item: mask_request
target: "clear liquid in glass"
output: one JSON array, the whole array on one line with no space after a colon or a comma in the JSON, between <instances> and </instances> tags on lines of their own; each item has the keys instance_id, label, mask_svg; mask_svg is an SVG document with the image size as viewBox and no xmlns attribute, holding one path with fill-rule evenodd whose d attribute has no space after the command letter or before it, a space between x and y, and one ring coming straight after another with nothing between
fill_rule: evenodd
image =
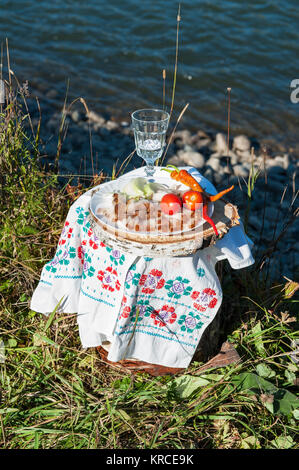
<instances>
[{"instance_id":1,"label":"clear liquid in glass","mask_svg":"<svg viewBox=\"0 0 299 470\"><path fill-rule=\"evenodd\" d=\"M153 176L154 172L154 164L156 160L162 156L166 138L166 134L169 120L169 115L165 110L151 109L136 110L132 115L132 126L134 130L134 133L137 155L144 159L146 163L145 171L147 176Z\"/></svg>"}]
</instances>

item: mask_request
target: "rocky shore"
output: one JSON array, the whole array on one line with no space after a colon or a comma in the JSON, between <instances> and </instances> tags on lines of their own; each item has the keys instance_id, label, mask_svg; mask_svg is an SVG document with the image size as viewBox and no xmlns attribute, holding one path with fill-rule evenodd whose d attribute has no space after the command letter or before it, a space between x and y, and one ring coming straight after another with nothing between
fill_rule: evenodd
<instances>
[{"instance_id":1,"label":"rocky shore","mask_svg":"<svg viewBox=\"0 0 299 470\"><path fill-rule=\"evenodd\" d=\"M219 132L211 133L200 129L194 132L184 129L179 129L175 133L164 163L169 163L179 166L190 165L199 169L201 173L215 184L218 190L235 183L235 188L228 199L237 204L249 235L255 243L255 252L256 260L265 267L271 258L270 276L282 280L283 275L292 278L298 274L297 260L299 256L298 223L299 218L292 215L298 206L297 196L299 161L296 155L291 153L273 151L270 146L265 147L255 140L250 139L245 135L233 135L230 141L230 149L227 153L226 135ZM115 164L117 169L134 149L134 141L129 121L125 120L117 120L110 116L101 115L91 110L88 114L77 109L69 112L65 124L66 137L63 143L59 165L60 174L77 174L92 175L93 172L110 174ZM42 137L44 155L48 162L53 161L57 148L57 137L62 114L58 112L51 115L44 126ZM251 198L248 198L248 179L258 174ZM140 157L134 156L126 168L126 172L141 164ZM91 158L91 150L93 157L93 165Z\"/></svg>"}]
</instances>

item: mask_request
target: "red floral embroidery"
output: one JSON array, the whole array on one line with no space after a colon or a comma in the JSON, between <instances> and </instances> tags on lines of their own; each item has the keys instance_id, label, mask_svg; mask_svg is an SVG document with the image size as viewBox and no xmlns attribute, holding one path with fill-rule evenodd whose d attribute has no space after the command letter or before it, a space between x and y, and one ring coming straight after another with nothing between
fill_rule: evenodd
<instances>
[{"instance_id":1,"label":"red floral embroidery","mask_svg":"<svg viewBox=\"0 0 299 470\"><path fill-rule=\"evenodd\" d=\"M144 285L145 281L146 281L147 275L143 275L145 274L141 275L139 283L140 285Z\"/></svg>"},{"instance_id":2,"label":"red floral embroidery","mask_svg":"<svg viewBox=\"0 0 299 470\"><path fill-rule=\"evenodd\" d=\"M98 245L94 240L90 239L89 242L90 247L92 247L94 249L98 249Z\"/></svg>"},{"instance_id":3,"label":"red floral embroidery","mask_svg":"<svg viewBox=\"0 0 299 470\"><path fill-rule=\"evenodd\" d=\"M124 295L122 301L121 306L121 310L122 310L119 316L120 320L122 318L128 318L128 315L129 317L131 311L131 307L125 305L127 301L126 295L125 297Z\"/></svg>"},{"instance_id":4,"label":"red floral embroidery","mask_svg":"<svg viewBox=\"0 0 299 470\"><path fill-rule=\"evenodd\" d=\"M214 308L216 306L217 302L217 298L213 298L209 304L209 308Z\"/></svg>"},{"instance_id":5,"label":"red floral embroidery","mask_svg":"<svg viewBox=\"0 0 299 470\"><path fill-rule=\"evenodd\" d=\"M83 265L84 262L84 258L85 250L86 241L84 240L83 240L81 245L78 247L77 252L78 257Z\"/></svg>"},{"instance_id":6,"label":"red floral embroidery","mask_svg":"<svg viewBox=\"0 0 299 470\"><path fill-rule=\"evenodd\" d=\"M206 311L208 307L209 308L213 308L216 306L217 302L216 292L210 288L205 288L201 293L195 293L198 294L199 295L193 296L195 292L192 294L194 299L198 299L198 303L194 303L193 306L198 310L202 312Z\"/></svg>"},{"instance_id":7,"label":"red floral embroidery","mask_svg":"<svg viewBox=\"0 0 299 470\"><path fill-rule=\"evenodd\" d=\"M159 289L163 288L164 284L165 284L165 280L164 279L160 279L162 280L159 280L157 285L157 289Z\"/></svg>"},{"instance_id":8,"label":"red floral embroidery","mask_svg":"<svg viewBox=\"0 0 299 470\"><path fill-rule=\"evenodd\" d=\"M195 308L200 311L203 312L207 309L203 307L199 304L197 303L195 303L193 304L194 308Z\"/></svg>"},{"instance_id":9,"label":"red floral embroidery","mask_svg":"<svg viewBox=\"0 0 299 470\"><path fill-rule=\"evenodd\" d=\"M154 289L160 289L164 287L165 281L162 277L163 273L160 271L156 269L152 269L148 275L142 275L139 281L139 285L143 286L142 291L142 293L151 294L156 290Z\"/></svg>"},{"instance_id":10,"label":"red floral embroidery","mask_svg":"<svg viewBox=\"0 0 299 470\"><path fill-rule=\"evenodd\" d=\"M166 305L164 305L160 310L156 310L151 314L151 318L154 320L154 324L160 326L158 327L162 327L166 326L166 322L171 324L175 322L177 318L174 307Z\"/></svg>"},{"instance_id":11,"label":"red floral embroidery","mask_svg":"<svg viewBox=\"0 0 299 470\"><path fill-rule=\"evenodd\" d=\"M129 316L131 311L131 307L127 306L125 307L124 308L121 314L122 319L123 318L128 318Z\"/></svg>"},{"instance_id":12,"label":"red floral embroidery","mask_svg":"<svg viewBox=\"0 0 299 470\"><path fill-rule=\"evenodd\" d=\"M154 275L152 276L156 276L161 277L162 276L162 272L156 269L152 269L150 272L150 274Z\"/></svg>"},{"instance_id":13,"label":"red floral embroidery","mask_svg":"<svg viewBox=\"0 0 299 470\"><path fill-rule=\"evenodd\" d=\"M197 299L198 295L199 297L200 292L198 291L193 291L191 295L192 300L193 299Z\"/></svg>"},{"instance_id":14,"label":"red floral embroidery","mask_svg":"<svg viewBox=\"0 0 299 470\"><path fill-rule=\"evenodd\" d=\"M69 227L69 223L70 222L66 221L62 231L61 237L58 244L60 245L58 246L63 246L66 242L67 239L71 238L72 232L73 232L73 228Z\"/></svg>"},{"instance_id":15,"label":"red floral embroidery","mask_svg":"<svg viewBox=\"0 0 299 470\"><path fill-rule=\"evenodd\" d=\"M104 248L107 246L102 242L100 242L100 246Z\"/></svg>"},{"instance_id":16,"label":"red floral embroidery","mask_svg":"<svg viewBox=\"0 0 299 470\"><path fill-rule=\"evenodd\" d=\"M112 293L116 288L116 290L120 290L120 283L118 279L117 280L118 275L116 270L115 269L111 267L107 267L104 271L100 270L97 277L102 283L102 288L108 290Z\"/></svg>"},{"instance_id":17,"label":"red floral embroidery","mask_svg":"<svg viewBox=\"0 0 299 470\"><path fill-rule=\"evenodd\" d=\"M89 246L93 248L94 249L98 249L99 246L97 242L98 242L98 237L95 236L97 235L94 235L93 231L90 227L87 232L88 238L89 236Z\"/></svg>"}]
</instances>

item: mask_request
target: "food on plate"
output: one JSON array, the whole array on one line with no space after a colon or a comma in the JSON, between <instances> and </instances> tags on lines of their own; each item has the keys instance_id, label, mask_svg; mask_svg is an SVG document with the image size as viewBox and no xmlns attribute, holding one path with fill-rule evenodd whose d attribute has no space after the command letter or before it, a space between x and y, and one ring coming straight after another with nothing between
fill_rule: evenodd
<instances>
[{"instance_id":1,"label":"food on plate","mask_svg":"<svg viewBox=\"0 0 299 470\"><path fill-rule=\"evenodd\" d=\"M218 231L213 221L208 215L208 203L207 198L203 193L196 191L190 190L183 194L183 198L184 206L188 208L188 209L192 211L196 211L200 208L202 208L202 215L203 219L209 223L212 227L217 237L218 235Z\"/></svg>"},{"instance_id":2,"label":"food on plate","mask_svg":"<svg viewBox=\"0 0 299 470\"><path fill-rule=\"evenodd\" d=\"M171 194L173 201L176 197L180 203L176 202L179 210L171 215L169 213L171 204L169 200L168 213L163 211L161 204L161 197L157 202L153 197L152 199L142 198L128 198L125 194L116 192L112 194L111 203L99 206L97 210L97 215L101 216L111 224L121 229L126 229L130 231L143 232L149 232L169 233L186 231L194 229L198 225L202 218L202 211L191 211L182 207L182 201L181 197L182 193ZM162 196L168 196L167 193Z\"/></svg>"},{"instance_id":3,"label":"food on plate","mask_svg":"<svg viewBox=\"0 0 299 470\"><path fill-rule=\"evenodd\" d=\"M213 220L208 216L208 206L207 204L203 204L202 211L202 215L203 219L211 225L213 229L216 236L218 236L218 231Z\"/></svg>"},{"instance_id":4,"label":"food on plate","mask_svg":"<svg viewBox=\"0 0 299 470\"><path fill-rule=\"evenodd\" d=\"M169 185L151 182L141 177L131 179L121 190L110 193L105 193L97 210L97 214L105 219L110 225L112 224L121 229L143 233L179 233L195 229L203 219L210 224L218 237L218 231L208 212L209 204L219 199L234 188L234 186L222 191L215 195L211 195L206 192L187 170L181 170L171 165L172 169L166 168L165 170L170 172L171 179L177 181L180 185ZM186 191L183 186L190 188Z\"/></svg>"},{"instance_id":5,"label":"food on plate","mask_svg":"<svg viewBox=\"0 0 299 470\"><path fill-rule=\"evenodd\" d=\"M169 215L173 215L181 210L182 204L182 199L178 196L177 195L172 193L168 193L163 196L160 203L162 212Z\"/></svg>"},{"instance_id":6,"label":"food on plate","mask_svg":"<svg viewBox=\"0 0 299 470\"><path fill-rule=\"evenodd\" d=\"M222 197L227 193L234 189L234 185L231 186L231 187L224 190L220 192L215 195L208 195L209 200L213 202L216 201Z\"/></svg>"},{"instance_id":7,"label":"food on plate","mask_svg":"<svg viewBox=\"0 0 299 470\"><path fill-rule=\"evenodd\" d=\"M203 203L203 197L201 192L200 192L192 190L185 192L182 197L183 202L185 207L193 211L201 207L198 205Z\"/></svg>"},{"instance_id":8,"label":"food on plate","mask_svg":"<svg viewBox=\"0 0 299 470\"><path fill-rule=\"evenodd\" d=\"M216 201L232 190L234 187L234 185L222 191L215 195L211 195L206 192L192 176L185 170L180 170L176 167L172 165L166 165L173 169L162 169L171 173L170 174L171 178L181 182L193 189L185 193L183 196L184 205L191 210L196 210L198 206L202 203L202 216L212 227L217 237L218 235L218 231L212 219L208 215L208 203Z\"/></svg>"},{"instance_id":9,"label":"food on plate","mask_svg":"<svg viewBox=\"0 0 299 470\"><path fill-rule=\"evenodd\" d=\"M139 177L138 178L134 178L129 181L122 190L122 191L126 196L135 198L142 197L151 198L156 192L161 191L166 191L166 186L161 184L152 182L148 182L145 178Z\"/></svg>"},{"instance_id":10,"label":"food on plate","mask_svg":"<svg viewBox=\"0 0 299 470\"><path fill-rule=\"evenodd\" d=\"M136 178L132 179L127 183L123 189L123 193L127 195L129 197L140 197L144 196L144 186L146 182L145 178Z\"/></svg>"},{"instance_id":11,"label":"food on plate","mask_svg":"<svg viewBox=\"0 0 299 470\"><path fill-rule=\"evenodd\" d=\"M194 177L186 170L180 170L176 167L172 165L167 165L167 167L171 167L175 169L174 170L166 169L162 169L165 171L171 172L170 173L171 178L182 183L196 191L203 192L203 188L202 188Z\"/></svg>"}]
</instances>

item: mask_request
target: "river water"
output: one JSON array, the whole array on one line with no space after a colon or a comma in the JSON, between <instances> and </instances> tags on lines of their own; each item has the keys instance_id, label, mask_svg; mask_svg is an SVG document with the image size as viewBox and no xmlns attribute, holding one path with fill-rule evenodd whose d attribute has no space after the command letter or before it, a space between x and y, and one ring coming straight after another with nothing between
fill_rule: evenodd
<instances>
[{"instance_id":1,"label":"river water","mask_svg":"<svg viewBox=\"0 0 299 470\"><path fill-rule=\"evenodd\" d=\"M1 42L8 36L11 58L11 67L22 82L28 79L32 88L43 90L44 99L60 107L66 90L66 81L70 79L70 98L83 96L91 109L99 113L106 112L128 120L129 113L140 107L160 107L162 103L162 69L167 69L166 92L168 106L170 102L175 55L177 2L170 0L86 0L50 0L0 0ZM226 87L232 87L232 108L231 113L232 133L244 132L251 137L274 139L291 145L298 141L299 105L290 101L290 82L299 76L299 6L296 0L269 1L265 0L238 1L204 0L182 0L181 10L179 58L175 105L176 116L186 103L190 104L184 118L183 127L198 128L214 131L226 130Z\"/></svg>"}]
</instances>

